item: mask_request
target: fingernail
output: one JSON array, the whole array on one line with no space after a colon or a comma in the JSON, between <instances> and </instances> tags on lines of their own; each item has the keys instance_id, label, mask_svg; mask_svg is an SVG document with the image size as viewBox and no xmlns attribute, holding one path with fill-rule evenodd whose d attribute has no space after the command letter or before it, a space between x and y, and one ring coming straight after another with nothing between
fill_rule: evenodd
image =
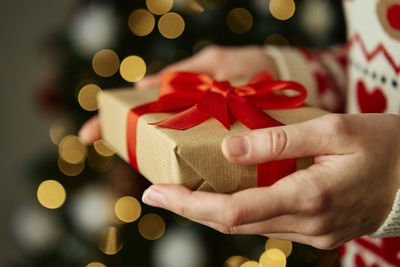
<instances>
[{"instance_id":1,"label":"fingernail","mask_svg":"<svg viewBox=\"0 0 400 267\"><path fill-rule=\"evenodd\" d=\"M142 200L145 203L152 206L161 207L165 206L166 201L164 196L159 192L154 190L151 188L149 188L143 193Z\"/></svg>"},{"instance_id":2,"label":"fingernail","mask_svg":"<svg viewBox=\"0 0 400 267\"><path fill-rule=\"evenodd\" d=\"M249 150L249 144L247 136L233 136L224 140L227 151L229 155L237 157L239 156L243 156L247 154Z\"/></svg>"}]
</instances>

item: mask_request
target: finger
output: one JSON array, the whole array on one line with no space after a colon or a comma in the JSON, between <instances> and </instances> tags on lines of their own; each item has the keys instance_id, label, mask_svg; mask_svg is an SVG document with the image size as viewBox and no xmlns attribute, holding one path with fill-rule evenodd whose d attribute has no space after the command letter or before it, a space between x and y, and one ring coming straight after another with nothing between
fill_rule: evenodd
<instances>
[{"instance_id":1,"label":"finger","mask_svg":"<svg viewBox=\"0 0 400 267\"><path fill-rule=\"evenodd\" d=\"M84 124L80 130L79 135L87 144L91 144L95 141L101 139L101 131L99 118L98 116L94 116L86 122Z\"/></svg>"},{"instance_id":2,"label":"finger","mask_svg":"<svg viewBox=\"0 0 400 267\"><path fill-rule=\"evenodd\" d=\"M298 194L294 186L289 186L290 182L282 183L278 182L270 187L254 188L241 191L230 195L196 191L192 191L182 186L161 184L152 186L146 190L143 196L143 202L150 205L167 209L182 216L197 220L208 221L230 226L238 225L256 222L282 215L291 213L295 211Z\"/></svg>"},{"instance_id":3,"label":"finger","mask_svg":"<svg viewBox=\"0 0 400 267\"><path fill-rule=\"evenodd\" d=\"M278 233L296 233L311 236L319 236L328 234L344 227L343 225L339 225L333 220L326 220L329 218L329 214L323 214L325 215L311 216L285 215L259 222L234 226L229 226L213 222L197 220L190 218L189 219L212 228L226 234L258 234L271 233L269 234Z\"/></svg>"},{"instance_id":4,"label":"finger","mask_svg":"<svg viewBox=\"0 0 400 267\"><path fill-rule=\"evenodd\" d=\"M135 87L140 88L144 88L153 87L159 85L161 80L162 72L169 71L189 71L207 73L205 74L213 75L215 70L212 66L212 64L208 64L209 58L208 53L202 54L201 53L197 55L183 60L169 66L164 69L160 72L156 74L144 77L143 79L135 83Z\"/></svg>"},{"instance_id":5,"label":"finger","mask_svg":"<svg viewBox=\"0 0 400 267\"><path fill-rule=\"evenodd\" d=\"M327 115L301 123L283 126L257 130L236 135L224 139L222 143L222 152L229 161L242 164L257 164L274 160L320 155L350 153L352 146L348 139L345 138L348 133L344 115Z\"/></svg>"}]
</instances>

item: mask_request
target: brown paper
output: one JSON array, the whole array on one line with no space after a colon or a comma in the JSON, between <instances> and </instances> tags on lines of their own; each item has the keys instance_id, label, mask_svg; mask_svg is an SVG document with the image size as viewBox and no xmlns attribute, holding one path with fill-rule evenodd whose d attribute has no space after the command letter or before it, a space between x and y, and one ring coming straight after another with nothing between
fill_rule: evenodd
<instances>
[{"instance_id":1,"label":"brown paper","mask_svg":"<svg viewBox=\"0 0 400 267\"><path fill-rule=\"evenodd\" d=\"M193 189L220 192L232 192L257 186L257 166L239 165L228 162L221 152L221 143L224 138L237 133L250 131L238 121L233 124L230 131L226 130L218 121L212 118L197 126L183 131L159 127L147 124L168 118L174 114L162 113L142 115L138 120L137 133L137 161L140 172L152 183L168 183L181 184ZM103 105L99 112L103 139L110 144L125 161L129 162L126 138L126 121L129 110L142 104L157 100L158 96L158 89L137 90L129 88L105 91L102 97ZM295 109L265 111L272 117L285 124L292 124L308 120L328 113L312 107L302 107ZM305 168L314 163L312 158L297 159L297 169Z\"/></svg>"}]
</instances>

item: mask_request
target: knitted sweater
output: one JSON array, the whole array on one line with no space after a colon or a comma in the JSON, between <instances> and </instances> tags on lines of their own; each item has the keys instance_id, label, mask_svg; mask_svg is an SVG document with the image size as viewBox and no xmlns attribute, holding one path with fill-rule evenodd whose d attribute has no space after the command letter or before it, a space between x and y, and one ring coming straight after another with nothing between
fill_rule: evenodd
<instances>
[{"instance_id":1,"label":"knitted sweater","mask_svg":"<svg viewBox=\"0 0 400 267\"><path fill-rule=\"evenodd\" d=\"M298 81L306 86L309 91L307 102L333 112L362 113L379 113L383 112L396 114L400 114L400 0L343 0L348 30L348 41L346 45L320 50L310 50L295 48L287 48L267 47L266 52L275 60L281 79ZM381 227L369 237L364 236L347 243L339 249L343 266L400 266L400 190L398 190L391 212Z\"/></svg>"}]
</instances>

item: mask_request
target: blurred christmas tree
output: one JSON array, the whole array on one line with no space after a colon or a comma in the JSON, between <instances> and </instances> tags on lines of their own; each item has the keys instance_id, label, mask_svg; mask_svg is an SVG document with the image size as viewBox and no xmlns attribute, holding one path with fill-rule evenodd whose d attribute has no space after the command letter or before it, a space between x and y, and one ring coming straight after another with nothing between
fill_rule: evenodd
<instances>
[{"instance_id":1,"label":"blurred christmas tree","mask_svg":"<svg viewBox=\"0 0 400 267\"><path fill-rule=\"evenodd\" d=\"M146 74L155 73L167 65L192 55L211 44L235 46L253 44L291 45L296 46L326 46L344 41L345 34L340 1L316 0L299 1L285 0L255 0L248 1L230 0L143 0L137 1L107 0L81 0L71 12L64 28L50 36L45 43L45 49L55 66L54 76L41 84L37 96L40 109L54 122L50 130L50 136L55 145L53 152L38 152L38 158L32 163L30 176L37 180L39 201L44 207L27 207L19 211L16 227L17 238L30 266L132 266L181 267L222 266L229 257L238 255L257 260L264 251L266 238L258 236L228 236L181 218L168 212L142 205L137 201L149 183L128 165L117 158L106 144L99 142L89 148L75 136L81 124L92 116L100 104L93 99L102 89L132 86L132 80L125 77L123 64L145 64ZM292 254L287 258L287 266L332 266L336 254L321 251L295 243ZM287 8L277 13L268 7L278 1ZM236 257L229 260L224 266L237 266L244 258ZM132 62L128 56L136 56ZM292 244L285 243L286 248ZM45 180L50 177L55 180Z\"/></svg>"}]
</instances>

